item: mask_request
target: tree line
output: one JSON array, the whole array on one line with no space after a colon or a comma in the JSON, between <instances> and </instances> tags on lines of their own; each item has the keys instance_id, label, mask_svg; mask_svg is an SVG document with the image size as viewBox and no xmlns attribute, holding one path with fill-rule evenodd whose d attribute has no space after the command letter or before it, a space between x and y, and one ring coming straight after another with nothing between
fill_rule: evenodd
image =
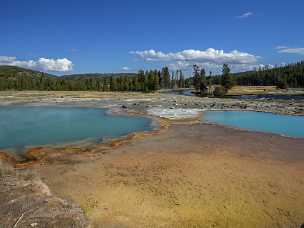
<instances>
[{"instance_id":1,"label":"tree line","mask_svg":"<svg viewBox=\"0 0 304 228\"><path fill-rule=\"evenodd\" d=\"M41 90L64 91L132 91L149 92L161 89L182 88L188 86L184 77L183 72L179 70L170 74L169 67L164 67L160 70L153 70L145 71L141 70L136 74L111 74L107 75L103 74L95 74L74 75L59 77L54 76L41 72L29 70L17 67L7 66L0 66L0 90Z\"/></svg>"},{"instance_id":2,"label":"tree line","mask_svg":"<svg viewBox=\"0 0 304 228\"><path fill-rule=\"evenodd\" d=\"M272 69L267 68L262 68L252 71L237 73L231 75L232 80L238 85L247 86L276 86L280 88L285 88L289 87L294 88L304 88L304 61L302 61L297 63L279 67L272 68ZM218 74L218 76L209 77L208 79L211 84L220 84L222 76Z\"/></svg>"},{"instance_id":3,"label":"tree line","mask_svg":"<svg viewBox=\"0 0 304 228\"><path fill-rule=\"evenodd\" d=\"M254 86L277 86L280 88L294 87L292 88L304 88L304 61L297 63L271 69L266 68L253 71L232 74L228 65L224 63L221 75L211 76L211 71L208 77L204 68L200 68L197 64L193 66L193 73L192 77L185 78L184 74L180 69L175 72L170 72L168 67L164 67L160 70L153 70L145 71L141 70L137 73L129 74L90 74L74 75L59 77L45 73L12 66L0 66L0 90L37 90L72 91L127 91L150 92L156 91L160 89L167 89L186 88L193 87L198 94L203 95L210 94L210 90L211 85L222 85L220 86L214 86L215 90L211 93L218 94L225 94L233 85Z\"/></svg>"}]
</instances>

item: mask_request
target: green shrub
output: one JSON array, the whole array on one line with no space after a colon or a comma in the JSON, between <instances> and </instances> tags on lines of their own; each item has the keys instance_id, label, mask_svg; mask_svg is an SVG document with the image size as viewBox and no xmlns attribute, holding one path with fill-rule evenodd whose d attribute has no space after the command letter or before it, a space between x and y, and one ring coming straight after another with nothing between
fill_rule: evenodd
<instances>
[{"instance_id":1,"label":"green shrub","mask_svg":"<svg viewBox=\"0 0 304 228\"><path fill-rule=\"evenodd\" d=\"M287 89L288 88L288 84L284 81L280 80L276 83L276 87L279 89Z\"/></svg>"},{"instance_id":2,"label":"green shrub","mask_svg":"<svg viewBox=\"0 0 304 228\"><path fill-rule=\"evenodd\" d=\"M226 95L227 91L227 88L226 90L223 86L219 86L215 88L213 94L215 97L222 97Z\"/></svg>"}]
</instances>

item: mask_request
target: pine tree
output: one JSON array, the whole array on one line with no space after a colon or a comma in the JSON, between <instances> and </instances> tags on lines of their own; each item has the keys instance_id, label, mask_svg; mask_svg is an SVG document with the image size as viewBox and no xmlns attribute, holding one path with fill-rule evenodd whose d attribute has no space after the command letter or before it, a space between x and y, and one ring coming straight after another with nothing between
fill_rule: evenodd
<instances>
[{"instance_id":1,"label":"pine tree","mask_svg":"<svg viewBox=\"0 0 304 228\"><path fill-rule=\"evenodd\" d=\"M197 65L193 65L193 72L194 82L193 80L195 90L197 91L195 92L200 92L201 82L201 74L200 70L201 71L199 66Z\"/></svg>"},{"instance_id":2,"label":"pine tree","mask_svg":"<svg viewBox=\"0 0 304 228\"><path fill-rule=\"evenodd\" d=\"M179 88L184 88L185 86L185 81L182 70L179 70L179 84L178 82Z\"/></svg>"},{"instance_id":3,"label":"pine tree","mask_svg":"<svg viewBox=\"0 0 304 228\"><path fill-rule=\"evenodd\" d=\"M204 68L202 68L200 72L200 80L201 78L200 87L200 92L202 96L205 96L206 95L208 90L206 78L206 73Z\"/></svg>"},{"instance_id":4,"label":"pine tree","mask_svg":"<svg viewBox=\"0 0 304 228\"><path fill-rule=\"evenodd\" d=\"M231 89L233 86L234 85L233 80L230 73L230 69L228 65L226 64L223 65L222 74L222 78L221 83L223 87L227 90Z\"/></svg>"},{"instance_id":5,"label":"pine tree","mask_svg":"<svg viewBox=\"0 0 304 228\"><path fill-rule=\"evenodd\" d=\"M163 67L161 73L162 80L161 80L162 82L161 88L162 86L162 88L166 88L166 89L170 88L170 75L168 67Z\"/></svg>"}]
</instances>

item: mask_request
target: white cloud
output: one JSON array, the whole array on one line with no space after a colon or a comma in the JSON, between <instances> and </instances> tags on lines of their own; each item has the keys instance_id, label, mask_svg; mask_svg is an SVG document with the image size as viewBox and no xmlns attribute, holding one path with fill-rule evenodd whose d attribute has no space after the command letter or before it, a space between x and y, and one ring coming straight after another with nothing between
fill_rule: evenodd
<instances>
[{"instance_id":1,"label":"white cloud","mask_svg":"<svg viewBox=\"0 0 304 228\"><path fill-rule=\"evenodd\" d=\"M252 12L246 12L241 15L237 16L238 19L242 19L247 18L254 15Z\"/></svg>"},{"instance_id":2,"label":"white cloud","mask_svg":"<svg viewBox=\"0 0 304 228\"><path fill-rule=\"evenodd\" d=\"M123 71L128 71L132 69L126 66L125 66L123 67L122 68Z\"/></svg>"},{"instance_id":3,"label":"white cloud","mask_svg":"<svg viewBox=\"0 0 304 228\"><path fill-rule=\"evenodd\" d=\"M193 66L192 65L192 64L188 62L182 61L178 61L175 63L171 63L167 66L171 69L174 70L185 70Z\"/></svg>"},{"instance_id":4,"label":"white cloud","mask_svg":"<svg viewBox=\"0 0 304 228\"><path fill-rule=\"evenodd\" d=\"M61 59L54 59L40 58L37 63L41 68L47 71L61 71L65 72L66 71L71 71L73 66L72 62L69 60L65 58Z\"/></svg>"},{"instance_id":5,"label":"white cloud","mask_svg":"<svg viewBox=\"0 0 304 228\"><path fill-rule=\"evenodd\" d=\"M205 50L195 50L191 49L173 53L172 52L168 53L164 53L160 51L156 51L152 49L151 50L135 51L130 53L135 55L139 58L143 59L147 61L180 61L191 62L196 61L202 63L206 63L225 64L223 63L232 64L249 64L256 63L258 59L258 56L236 50L229 52L225 52L222 50L218 50L211 48Z\"/></svg>"},{"instance_id":6,"label":"white cloud","mask_svg":"<svg viewBox=\"0 0 304 228\"><path fill-rule=\"evenodd\" d=\"M289 47L282 45L278 45L280 46L275 47L275 49L280 50L281 49L285 49Z\"/></svg>"},{"instance_id":7,"label":"white cloud","mask_svg":"<svg viewBox=\"0 0 304 228\"><path fill-rule=\"evenodd\" d=\"M5 62L11 62L16 60L16 57L2 56L0 56L0 63Z\"/></svg>"},{"instance_id":8,"label":"white cloud","mask_svg":"<svg viewBox=\"0 0 304 228\"><path fill-rule=\"evenodd\" d=\"M60 72L64 72L71 71L73 68L73 64L70 60L66 58L58 59L40 58L37 60L29 60L25 61L23 60L19 60L18 61L16 57L4 56L0 56L0 65L6 65L15 66L33 69L38 70L47 71Z\"/></svg>"},{"instance_id":9,"label":"white cloud","mask_svg":"<svg viewBox=\"0 0 304 228\"><path fill-rule=\"evenodd\" d=\"M231 66L231 71L234 72L238 72L253 71L261 69L270 69L274 68L274 66L270 64L255 64L251 65L235 65Z\"/></svg>"},{"instance_id":10,"label":"white cloud","mask_svg":"<svg viewBox=\"0 0 304 228\"><path fill-rule=\"evenodd\" d=\"M70 51L71 52L78 52L79 50L75 48L71 48Z\"/></svg>"},{"instance_id":11,"label":"white cloud","mask_svg":"<svg viewBox=\"0 0 304 228\"><path fill-rule=\"evenodd\" d=\"M278 53L296 54L304 55L304 48L300 47L295 48L291 48L286 46L277 46L276 48L278 51Z\"/></svg>"},{"instance_id":12,"label":"white cloud","mask_svg":"<svg viewBox=\"0 0 304 228\"><path fill-rule=\"evenodd\" d=\"M193 65L196 65L200 67L200 68L204 68L208 73L210 71L219 73L222 69L222 65L213 63L209 63L191 62L179 61L175 63L172 63L168 64L169 69L174 70L174 71L177 70L192 71ZM232 66L231 64L230 66Z\"/></svg>"},{"instance_id":13,"label":"white cloud","mask_svg":"<svg viewBox=\"0 0 304 228\"><path fill-rule=\"evenodd\" d=\"M170 69L175 70L179 69L184 70L190 70L194 64L198 65L206 69L207 71L220 72L223 64L225 63L230 65L232 71L236 72L256 69L260 66L258 62L260 57L255 55L240 51L236 50L229 52L225 52L222 50L216 50L211 48L204 50L185 50L178 52L172 52L166 53L159 51L152 50L136 51L130 52L138 58L147 61L151 61L166 62L166 64Z\"/></svg>"}]
</instances>

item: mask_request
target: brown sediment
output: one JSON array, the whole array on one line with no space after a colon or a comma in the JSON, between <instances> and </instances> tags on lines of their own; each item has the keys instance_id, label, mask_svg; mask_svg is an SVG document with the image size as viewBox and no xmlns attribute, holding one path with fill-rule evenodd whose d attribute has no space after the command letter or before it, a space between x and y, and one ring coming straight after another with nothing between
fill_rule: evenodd
<instances>
[{"instance_id":1,"label":"brown sediment","mask_svg":"<svg viewBox=\"0 0 304 228\"><path fill-rule=\"evenodd\" d=\"M0 161L3 161L13 166L15 166L17 162L16 158L11 155L8 153L4 151L0 151Z\"/></svg>"},{"instance_id":2,"label":"brown sediment","mask_svg":"<svg viewBox=\"0 0 304 228\"><path fill-rule=\"evenodd\" d=\"M59 147L45 146L33 147L26 150L22 157L23 159L19 160L15 159L9 152L4 151L0 152L0 159L7 162L16 168L19 169L29 168L35 165L40 164L44 164L51 160L55 159L57 157L69 155L74 154L83 154L84 156L88 156L94 153L105 153L105 151L110 149L119 147L121 145L128 143L135 140L139 140L149 136L159 134L168 129L169 125L173 122L162 118L157 118L153 117L153 120L158 122L159 128L149 131L132 133L122 137L115 139L109 140L105 142L89 146L91 148L83 147L68 146ZM138 116L143 114L136 112L133 113L129 113L129 115L134 115ZM188 125L192 121L187 120Z\"/></svg>"},{"instance_id":3,"label":"brown sediment","mask_svg":"<svg viewBox=\"0 0 304 228\"><path fill-rule=\"evenodd\" d=\"M294 139L277 135L244 131L210 124L198 124L199 119L173 121L159 118L160 129L149 132L136 133L87 148L69 146L60 148L44 147L33 148L27 151L28 162L18 163L17 168L30 168L38 174L56 196L74 201L83 209L90 222L92 227L199 227L203 224L208 227L299 227L304 216L302 208L304 204L304 139Z\"/></svg>"},{"instance_id":4,"label":"brown sediment","mask_svg":"<svg viewBox=\"0 0 304 228\"><path fill-rule=\"evenodd\" d=\"M195 117L191 118L183 119L170 120L165 118L159 118L153 117L154 120L159 124L159 128L155 130L144 132L140 132L132 133L125 137L119 139L115 139L109 142L108 144L109 144L111 148L115 148L119 146L134 140L144 139L146 137L156 135L163 133L168 129L170 125L175 124L183 124L187 125L196 124L200 122L199 117ZM137 113L132 113L135 115L141 115L143 114Z\"/></svg>"},{"instance_id":5,"label":"brown sediment","mask_svg":"<svg viewBox=\"0 0 304 228\"><path fill-rule=\"evenodd\" d=\"M149 132L134 133L124 137L88 147L65 146L60 148L44 147L27 150L27 161L17 163L17 168L29 168L37 172L55 195L65 199L69 199L81 206L91 222L91 227L249 227L299 227L304 221L304 150L304 139L295 139L272 134L251 132L216 125L198 124L198 119L172 121L159 118L160 129ZM140 111L133 114L142 114Z\"/></svg>"},{"instance_id":6,"label":"brown sediment","mask_svg":"<svg viewBox=\"0 0 304 228\"><path fill-rule=\"evenodd\" d=\"M0 162L0 227L68 227L81 228L88 227L88 223L83 211L80 207L67 200L54 196L50 191L47 185L41 181L41 179L31 170L15 170L6 163Z\"/></svg>"},{"instance_id":7,"label":"brown sediment","mask_svg":"<svg viewBox=\"0 0 304 228\"><path fill-rule=\"evenodd\" d=\"M203 223L205 227L299 227L304 217L303 207L304 203L304 139L295 139L269 134L241 131L214 125L199 124L187 125L173 123L161 134L157 134L114 147L102 156L97 156L92 159L83 155L80 163L67 163L55 162L51 165L34 167L53 192L61 197L71 199L83 208L93 227L111 226L134 227L201 227ZM73 155L67 159L73 160Z\"/></svg>"}]
</instances>

